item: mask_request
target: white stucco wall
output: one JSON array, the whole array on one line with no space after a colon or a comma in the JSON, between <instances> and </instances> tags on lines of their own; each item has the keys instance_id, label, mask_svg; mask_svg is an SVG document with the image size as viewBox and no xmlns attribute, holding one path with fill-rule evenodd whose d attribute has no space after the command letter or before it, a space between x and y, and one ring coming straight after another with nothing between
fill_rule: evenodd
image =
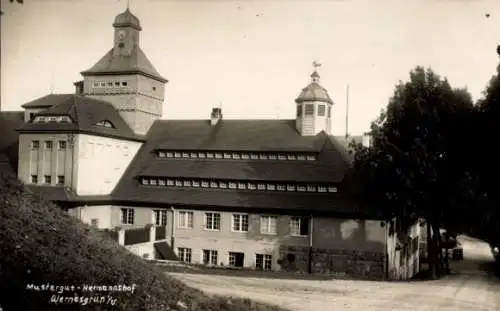
<instances>
[{"instance_id":1,"label":"white stucco wall","mask_svg":"<svg viewBox=\"0 0 500 311\"><path fill-rule=\"evenodd\" d=\"M77 153L76 164L77 168L76 177L76 193L79 195L105 195L110 194L138 151L141 146L140 142L122 140L85 134L78 134L76 138L77 144Z\"/></svg>"}]
</instances>

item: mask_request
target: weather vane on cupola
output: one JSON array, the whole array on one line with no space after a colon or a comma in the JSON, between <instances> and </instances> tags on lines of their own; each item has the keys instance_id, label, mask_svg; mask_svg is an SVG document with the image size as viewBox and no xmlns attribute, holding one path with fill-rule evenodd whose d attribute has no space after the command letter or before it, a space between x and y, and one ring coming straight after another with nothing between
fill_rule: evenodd
<instances>
[{"instance_id":1,"label":"weather vane on cupola","mask_svg":"<svg viewBox=\"0 0 500 311\"><path fill-rule=\"evenodd\" d=\"M315 60L312 64L314 69L314 71L311 75L312 81L314 83L318 83L320 77L317 71L317 68L321 67L321 63Z\"/></svg>"}]
</instances>

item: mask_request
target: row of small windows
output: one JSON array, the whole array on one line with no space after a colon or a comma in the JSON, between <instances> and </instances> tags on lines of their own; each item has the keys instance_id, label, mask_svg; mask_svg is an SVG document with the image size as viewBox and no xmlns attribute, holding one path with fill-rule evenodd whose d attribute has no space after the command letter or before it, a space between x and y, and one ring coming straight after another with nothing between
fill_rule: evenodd
<instances>
[{"instance_id":1,"label":"row of small windows","mask_svg":"<svg viewBox=\"0 0 500 311\"><path fill-rule=\"evenodd\" d=\"M290 235L295 236L306 236L310 235L309 228L310 217L305 217L295 216L290 218L289 227ZM278 216L270 215L261 215L258 223L255 228L260 228L260 233L268 235L276 235L278 228ZM233 213L231 219L231 225L230 227L232 232L248 232L250 224L250 218L248 214L240 213ZM221 231L221 213L215 212L205 212L203 216L203 228L206 230L217 231ZM182 229L194 229L194 212L190 211L177 211L177 228ZM135 220L135 210L132 208L121 208L121 222L125 225L133 225ZM167 210L153 210L154 224L161 226L167 226Z\"/></svg>"},{"instance_id":2,"label":"row of small windows","mask_svg":"<svg viewBox=\"0 0 500 311\"><path fill-rule=\"evenodd\" d=\"M272 255L268 254L255 254L255 268L261 270L272 270L272 261L273 263ZM217 250L213 250L203 249L201 254L202 258L203 264L208 265L217 265L219 259ZM228 252L228 262L229 266L236 267L243 267L245 259L244 253L238 252ZM193 253L191 248L179 247L177 250L177 255L180 260L187 263L192 263L192 253ZM223 264L221 261L221 265Z\"/></svg>"},{"instance_id":3,"label":"row of small windows","mask_svg":"<svg viewBox=\"0 0 500 311\"><path fill-rule=\"evenodd\" d=\"M45 175L43 176L43 180L40 180L38 175L31 175L30 179L30 183L33 184L38 184L41 182L46 185L52 185L52 182L53 180L51 175ZM56 181L56 185L64 185L65 183L65 176L63 175L58 175Z\"/></svg>"},{"instance_id":4,"label":"row of small windows","mask_svg":"<svg viewBox=\"0 0 500 311\"><path fill-rule=\"evenodd\" d=\"M163 158L185 158L208 159L215 159L252 160L304 160L313 161L317 159L317 154L308 153L284 153L262 152L257 153L239 152L205 152L171 151L158 151L158 157Z\"/></svg>"},{"instance_id":5,"label":"row of small windows","mask_svg":"<svg viewBox=\"0 0 500 311\"><path fill-rule=\"evenodd\" d=\"M144 177L141 180L142 185L176 187L207 188L232 189L247 190L270 191L304 192L328 192L333 193L337 192L337 187L333 185L300 184L294 183L287 184L281 183L261 183L242 181L203 180L197 179L184 179L156 178Z\"/></svg>"},{"instance_id":6,"label":"row of small windows","mask_svg":"<svg viewBox=\"0 0 500 311\"><path fill-rule=\"evenodd\" d=\"M297 116L300 117L304 114L306 116L313 116L314 114L314 104L305 104L303 110L303 106L301 104L297 105ZM320 116L325 116L327 113L327 117L331 117L331 107L328 107L328 110L325 104L319 104L317 107L317 115Z\"/></svg>"},{"instance_id":7,"label":"row of small windows","mask_svg":"<svg viewBox=\"0 0 500 311\"><path fill-rule=\"evenodd\" d=\"M67 142L63 140L58 140L57 143L58 149L63 150L67 148ZM47 140L43 142L43 145L45 149L53 149L53 141L49 140ZM38 140L33 140L31 143L31 149L40 149L40 141Z\"/></svg>"},{"instance_id":8,"label":"row of small windows","mask_svg":"<svg viewBox=\"0 0 500 311\"><path fill-rule=\"evenodd\" d=\"M93 87L96 88L108 88L125 87L129 84L128 83L127 81L112 81L104 82L100 81L97 81L93 82Z\"/></svg>"},{"instance_id":9,"label":"row of small windows","mask_svg":"<svg viewBox=\"0 0 500 311\"><path fill-rule=\"evenodd\" d=\"M36 116L33 121L35 123L72 123L72 121L70 117L68 116Z\"/></svg>"}]
</instances>

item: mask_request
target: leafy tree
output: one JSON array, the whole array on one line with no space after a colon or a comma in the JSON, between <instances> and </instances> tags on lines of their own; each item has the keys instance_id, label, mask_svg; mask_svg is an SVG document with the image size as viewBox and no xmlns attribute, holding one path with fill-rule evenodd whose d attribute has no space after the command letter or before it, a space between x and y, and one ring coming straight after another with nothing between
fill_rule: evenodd
<instances>
[{"instance_id":1,"label":"leafy tree","mask_svg":"<svg viewBox=\"0 0 500 311\"><path fill-rule=\"evenodd\" d=\"M439 241L439 227L444 223L445 215L453 217L453 202L459 201L455 190L469 184L464 177L464 154L460 152L460 137L464 132L463 122L467 121L473 108L471 96L465 89L453 89L446 79L442 79L430 69L416 67L410 74L410 80L404 83L400 81L387 107L371 125L371 138L372 144L371 148L356 147L354 177L354 194L369 204L377 203L375 208L382 210L388 215L398 216L401 231L403 231L420 216L426 219L435 234L433 239L428 241L430 265L434 277L438 271Z\"/></svg>"}]
</instances>

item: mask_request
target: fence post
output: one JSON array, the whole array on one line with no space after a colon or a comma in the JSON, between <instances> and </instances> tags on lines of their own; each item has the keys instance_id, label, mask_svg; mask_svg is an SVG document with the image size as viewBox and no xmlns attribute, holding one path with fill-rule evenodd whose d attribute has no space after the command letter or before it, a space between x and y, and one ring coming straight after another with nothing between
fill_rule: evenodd
<instances>
[{"instance_id":1,"label":"fence post","mask_svg":"<svg viewBox=\"0 0 500 311\"><path fill-rule=\"evenodd\" d=\"M156 231L157 229L155 225L152 225L150 228L150 242L154 242L156 238Z\"/></svg>"},{"instance_id":2,"label":"fence post","mask_svg":"<svg viewBox=\"0 0 500 311\"><path fill-rule=\"evenodd\" d=\"M121 228L118 231L118 241L119 245L125 245L125 229Z\"/></svg>"}]
</instances>

